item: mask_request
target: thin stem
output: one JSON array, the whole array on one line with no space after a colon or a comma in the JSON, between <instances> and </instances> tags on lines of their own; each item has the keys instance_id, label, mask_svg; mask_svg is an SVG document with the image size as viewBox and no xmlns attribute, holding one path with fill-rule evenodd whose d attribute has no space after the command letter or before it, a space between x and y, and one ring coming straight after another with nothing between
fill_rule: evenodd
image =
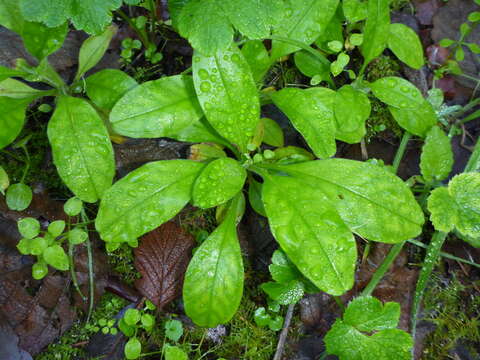
<instances>
[{"instance_id":1,"label":"thin stem","mask_svg":"<svg viewBox=\"0 0 480 360\"><path fill-rule=\"evenodd\" d=\"M393 245L388 254L381 265L376 270L367 286L364 289L361 294L361 296L367 296L371 295L375 288L381 280L392 264L401 251L404 245L405 245L405 241L400 243Z\"/></svg>"},{"instance_id":2,"label":"thin stem","mask_svg":"<svg viewBox=\"0 0 480 360\"><path fill-rule=\"evenodd\" d=\"M412 135L408 132L406 131L403 135L399 146L396 153L393 163L393 168L395 173L397 173L401 161L405 153L408 142L410 139Z\"/></svg>"},{"instance_id":3,"label":"thin stem","mask_svg":"<svg viewBox=\"0 0 480 360\"><path fill-rule=\"evenodd\" d=\"M68 245L68 250L70 266L70 272L72 280L73 283L76 290L80 296L83 301L87 300L86 296L81 292L76 275L75 271L73 258L74 256L74 246L70 241ZM69 233L70 229L70 225L71 227L70 221L68 221L67 226L67 230Z\"/></svg>"},{"instance_id":4,"label":"thin stem","mask_svg":"<svg viewBox=\"0 0 480 360\"><path fill-rule=\"evenodd\" d=\"M26 157L25 164L24 173L23 171L22 177L20 182L23 183L29 171L31 163L31 160L27 149L24 145L21 147L24 152Z\"/></svg>"},{"instance_id":5,"label":"thin stem","mask_svg":"<svg viewBox=\"0 0 480 360\"><path fill-rule=\"evenodd\" d=\"M345 306L340 297L338 296L333 296L334 299L337 304L341 310L342 314L345 310Z\"/></svg>"},{"instance_id":6,"label":"thin stem","mask_svg":"<svg viewBox=\"0 0 480 360\"><path fill-rule=\"evenodd\" d=\"M93 258L91 242L88 236L86 242L88 262L89 285L89 309L87 319L87 324L90 319L93 312L94 302L94 277L93 262ZM83 221L90 221L84 209L82 209L81 213L81 217Z\"/></svg>"},{"instance_id":7,"label":"thin stem","mask_svg":"<svg viewBox=\"0 0 480 360\"><path fill-rule=\"evenodd\" d=\"M293 314L295 305L295 303L289 305L283 326L282 332L281 332L274 357L273 360L280 360L282 357L286 340L288 335L288 332Z\"/></svg>"},{"instance_id":8,"label":"thin stem","mask_svg":"<svg viewBox=\"0 0 480 360\"><path fill-rule=\"evenodd\" d=\"M133 20L121 10L117 10L116 12L122 19L126 21L139 37L146 49L149 45L149 40L145 36L137 27Z\"/></svg>"}]
</instances>

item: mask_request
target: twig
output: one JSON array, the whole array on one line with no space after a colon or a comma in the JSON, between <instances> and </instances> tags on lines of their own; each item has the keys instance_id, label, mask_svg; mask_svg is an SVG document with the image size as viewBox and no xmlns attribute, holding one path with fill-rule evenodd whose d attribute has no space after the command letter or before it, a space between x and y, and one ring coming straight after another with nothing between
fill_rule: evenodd
<instances>
[{"instance_id":1,"label":"twig","mask_svg":"<svg viewBox=\"0 0 480 360\"><path fill-rule=\"evenodd\" d=\"M280 360L283 354L283 352L289 329L291 320L293 315L295 304L290 304L288 308L283 327L282 332L281 332L277 346L276 352L274 356L273 360Z\"/></svg>"}]
</instances>

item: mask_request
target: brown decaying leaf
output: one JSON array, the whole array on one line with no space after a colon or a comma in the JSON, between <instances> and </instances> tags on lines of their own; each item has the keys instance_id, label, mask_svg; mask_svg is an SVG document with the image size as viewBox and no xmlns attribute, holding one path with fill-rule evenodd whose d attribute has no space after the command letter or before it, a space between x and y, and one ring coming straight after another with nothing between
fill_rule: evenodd
<instances>
[{"instance_id":1,"label":"brown decaying leaf","mask_svg":"<svg viewBox=\"0 0 480 360\"><path fill-rule=\"evenodd\" d=\"M139 247L135 249L135 267L143 277L134 283L140 293L154 303L157 307L161 308L179 296L181 291L184 275L190 259L192 250L195 244L193 237L187 233L178 225L174 222L167 222L155 230L147 234L141 238Z\"/></svg>"}]
</instances>

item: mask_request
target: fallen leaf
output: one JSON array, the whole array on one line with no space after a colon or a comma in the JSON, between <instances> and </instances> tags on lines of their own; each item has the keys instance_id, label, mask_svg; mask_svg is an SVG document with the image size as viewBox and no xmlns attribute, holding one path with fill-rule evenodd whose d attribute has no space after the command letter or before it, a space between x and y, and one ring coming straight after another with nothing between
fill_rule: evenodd
<instances>
[{"instance_id":1,"label":"fallen leaf","mask_svg":"<svg viewBox=\"0 0 480 360\"><path fill-rule=\"evenodd\" d=\"M178 225L174 222L167 222L160 227L141 238L139 247L134 250L135 258L134 265L143 277L135 281L135 285L141 294L146 297L157 306L161 308L179 296L181 291L184 275L190 259L192 250L195 244L193 237L187 233Z\"/></svg>"}]
</instances>

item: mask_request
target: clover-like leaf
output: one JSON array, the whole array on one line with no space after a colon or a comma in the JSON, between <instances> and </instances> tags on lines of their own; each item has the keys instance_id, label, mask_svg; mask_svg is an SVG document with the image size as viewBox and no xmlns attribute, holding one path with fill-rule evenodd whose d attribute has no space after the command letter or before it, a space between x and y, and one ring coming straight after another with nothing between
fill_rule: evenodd
<instances>
[{"instance_id":1,"label":"clover-like leaf","mask_svg":"<svg viewBox=\"0 0 480 360\"><path fill-rule=\"evenodd\" d=\"M211 162L206 166L198 177L194 185L192 195L194 205L203 208L210 208L225 203L236 195L243 187L247 174L245 169L235 160L231 158L220 158Z\"/></svg>"},{"instance_id":2,"label":"clover-like leaf","mask_svg":"<svg viewBox=\"0 0 480 360\"><path fill-rule=\"evenodd\" d=\"M245 151L250 138L252 137L260 119L260 106L258 92L249 66L240 50L233 45L230 49L218 52L211 56L204 56L197 52L193 59L193 77L198 99L209 122L219 134L237 146L241 151Z\"/></svg>"},{"instance_id":3,"label":"clover-like leaf","mask_svg":"<svg viewBox=\"0 0 480 360\"><path fill-rule=\"evenodd\" d=\"M132 242L142 235L156 228L173 217L187 204L191 197L191 189L196 178L204 166L203 164L187 160L169 160L148 163L133 171L113 185L105 194L101 202L95 224L103 240L107 242Z\"/></svg>"},{"instance_id":4,"label":"clover-like leaf","mask_svg":"<svg viewBox=\"0 0 480 360\"><path fill-rule=\"evenodd\" d=\"M325 342L328 354L336 355L342 360L359 360L373 358L380 360L390 360L394 359L403 360L407 360L411 358L411 350L413 343L411 336L404 331L394 328L397 326L400 313L400 308L399 304L390 302L382 305L380 301L372 297L361 297L351 301L345 312L343 319L337 319L325 337Z\"/></svg>"},{"instance_id":5,"label":"clover-like leaf","mask_svg":"<svg viewBox=\"0 0 480 360\"><path fill-rule=\"evenodd\" d=\"M325 88L313 88L306 90L291 88L286 88L271 95L273 101L288 117L294 126L303 136L317 157L322 158L327 158L334 155L336 151L335 134L335 119L333 109L336 94L332 90Z\"/></svg>"},{"instance_id":6,"label":"clover-like leaf","mask_svg":"<svg viewBox=\"0 0 480 360\"><path fill-rule=\"evenodd\" d=\"M301 182L298 178L286 176L265 176L263 187L263 199L270 227L274 236L289 258L306 277L322 290L333 295L341 295L352 287L357 254L355 241L352 234L324 194L315 187L311 187Z\"/></svg>"},{"instance_id":7,"label":"clover-like leaf","mask_svg":"<svg viewBox=\"0 0 480 360\"><path fill-rule=\"evenodd\" d=\"M241 251L236 230L237 222L237 209L242 197L238 195L231 202L224 220L217 228L202 244L195 253L188 267L184 282L183 295L186 313L198 326L214 327L220 324L228 322L234 315L241 301L243 290L244 272Z\"/></svg>"},{"instance_id":8,"label":"clover-like leaf","mask_svg":"<svg viewBox=\"0 0 480 360\"><path fill-rule=\"evenodd\" d=\"M88 102L80 98L61 96L58 101L56 109L48 125L48 136L52 149L54 162L61 178L77 197L86 202L95 202L102 197L105 191L111 186L115 171L113 148L106 128L101 118Z\"/></svg>"},{"instance_id":9,"label":"clover-like leaf","mask_svg":"<svg viewBox=\"0 0 480 360\"><path fill-rule=\"evenodd\" d=\"M423 178L428 182L439 181L444 180L448 176L452 169L454 159L453 158L452 146L449 138L439 126L433 126L426 137L421 156L420 167Z\"/></svg>"}]
</instances>

